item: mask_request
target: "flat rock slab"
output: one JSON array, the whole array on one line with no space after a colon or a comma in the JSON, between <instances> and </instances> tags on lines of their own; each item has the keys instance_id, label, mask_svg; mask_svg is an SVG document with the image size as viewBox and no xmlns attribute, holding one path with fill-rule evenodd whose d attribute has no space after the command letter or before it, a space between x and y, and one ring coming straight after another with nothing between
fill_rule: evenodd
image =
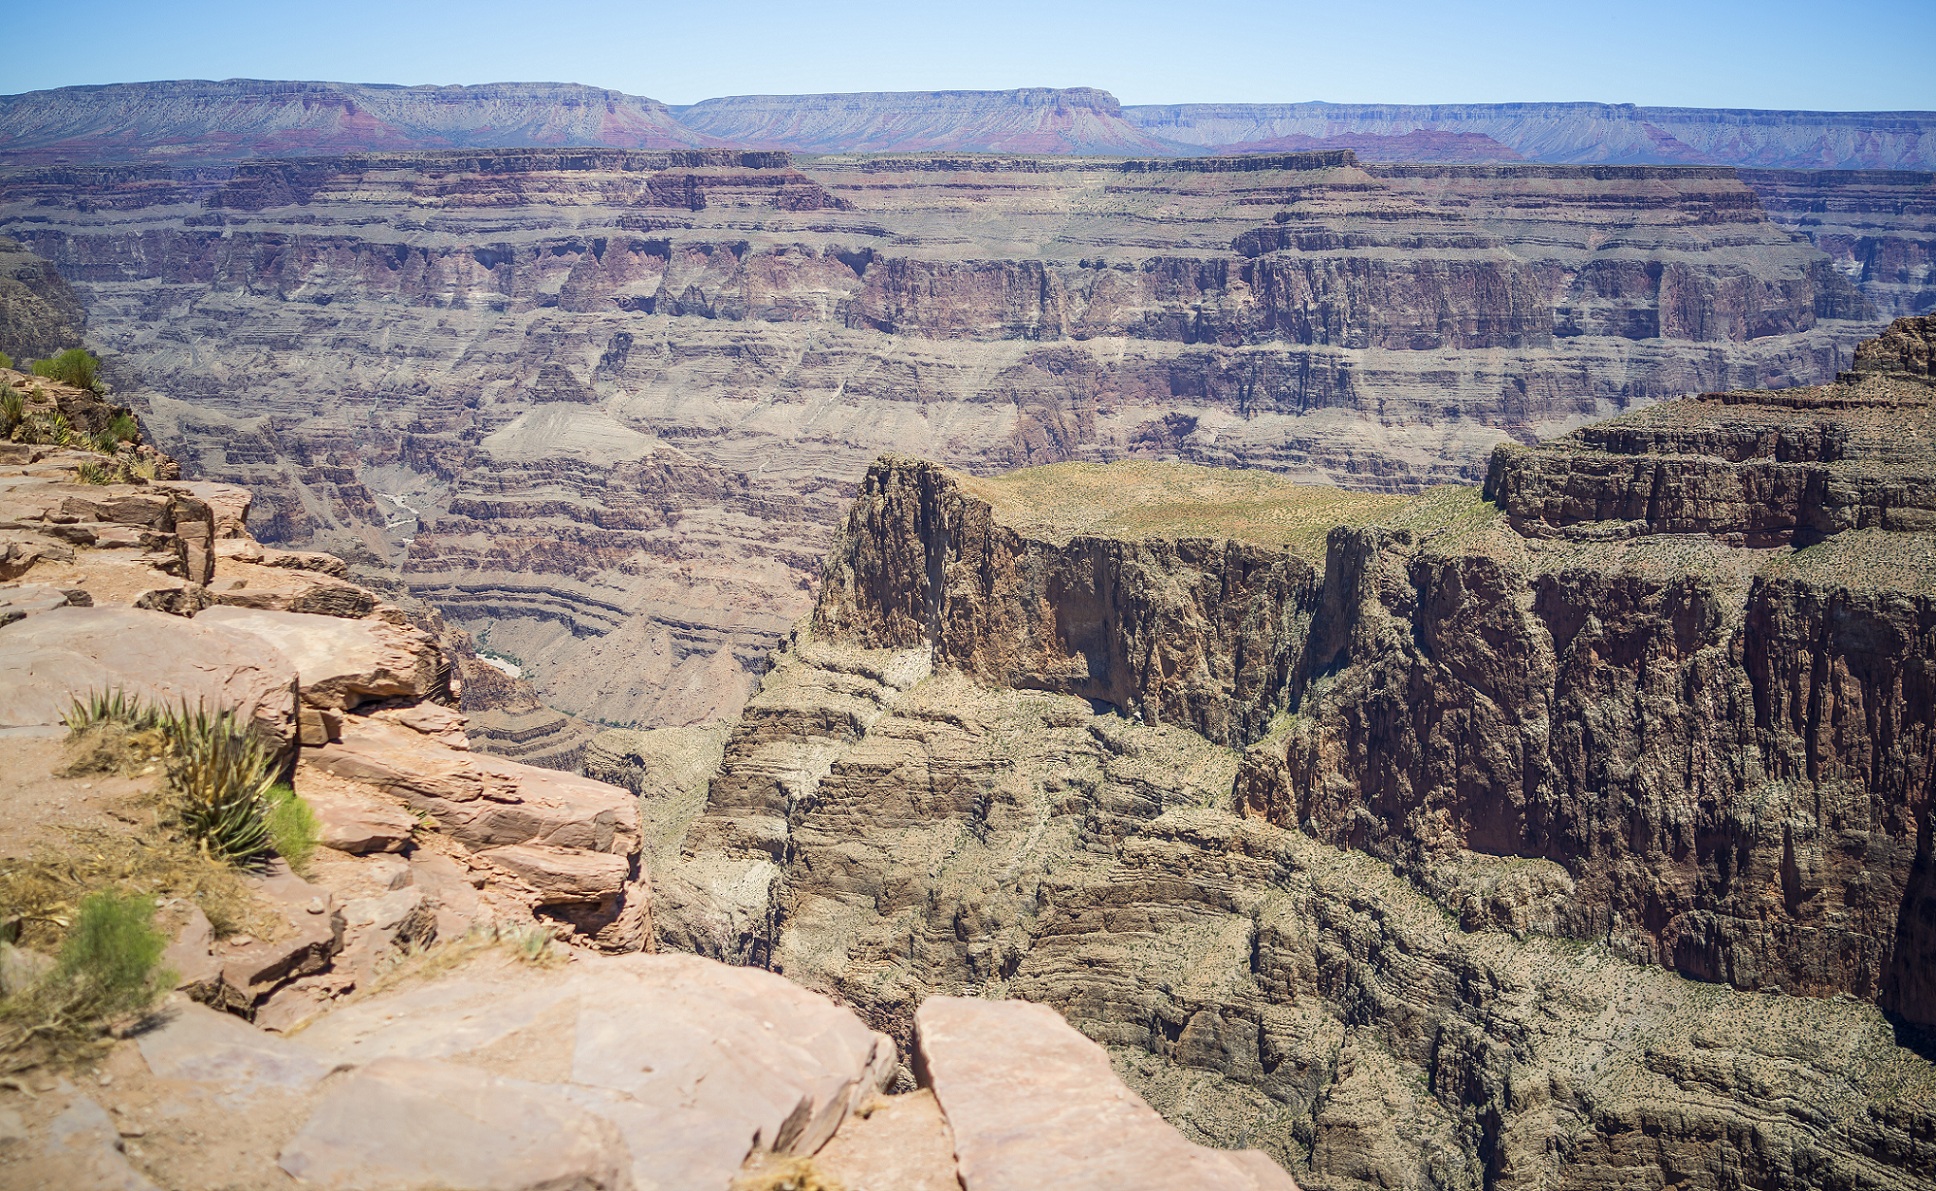
<instances>
[{"instance_id":1,"label":"flat rock slab","mask_svg":"<svg viewBox=\"0 0 1936 1191\"><path fill-rule=\"evenodd\" d=\"M513 964L452 977L342 1006L319 1019L291 1041L326 1062L373 1065L394 1058L488 1065L499 1074L552 1086L581 1109L612 1123L629 1148L632 1185L639 1191L727 1191L748 1156L758 1150L803 1155L820 1147L857 1105L875 1094L895 1067L892 1041L870 1030L851 1012L776 975L685 955L636 955L582 961L559 973ZM500 1185L450 1182L451 1188Z\"/></svg>"},{"instance_id":2,"label":"flat rock slab","mask_svg":"<svg viewBox=\"0 0 1936 1191\"><path fill-rule=\"evenodd\" d=\"M916 1015L917 1068L933 1091L952 1131L963 1191L1213 1191L1296 1191L1295 1181L1259 1151L1220 1151L1192 1144L1113 1074L1106 1051L1071 1027L1054 1009L1026 1002L937 997L924 1001Z\"/></svg>"},{"instance_id":3,"label":"flat rock slab","mask_svg":"<svg viewBox=\"0 0 1936 1191\"><path fill-rule=\"evenodd\" d=\"M347 619L337 616L221 605L201 612L195 621L255 636L286 654L298 671L303 701L313 706L343 711L368 701L394 698L421 699L432 695L440 685L439 653L433 641L421 631L374 618Z\"/></svg>"},{"instance_id":4,"label":"flat rock slab","mask_svg":"<svg viewBox=\"0 0 1936 1191\"><path fill-rule=\"evenodd\" d=\"M313 1113L280 1154L281 1168L311 1187L350 1191L632 1191L628 1148L612 1123L577 1106L556 1087L503 1078L476 1069L443 1062L392 1058L383 1059L333 1079Z\"/></svg>"},{"instance_id":5,"label":"flat rock slab","mask_svg":"<svg viewBox=\"0 0 1936 1191\"><path fill-rule=\"evenodd\" d=\"M258 637L156 611L122 607L64 607L40 612L0 629L0 730L48 730L58 728L77 695L118 688L152 703L236 709L238 715L286 746L295 740L297 673L287 656Z\"/></svg>"},{"instance_id":6,"label":"flat rock slab","mask_svg":"<svg viewBox=\"0 0 1936 1191\"><path fill-rule=\"evenodd\" d=\"M400 852L409 848L418 821L392 799L374 790L306 765L299 765L296 776L296 790L313 811L318 822L320 844L337 850L360 855L381 852Z\"/></svg>"},{"instance_id":7,"label":"flat rock slab","mask_svg":"<svg viewBox=\"0 0 1936 1191\"><path fill-rule=\"evenodd\" d=\"M850 1119L814 1158L815 1169L848 1191L961 1191L950 1130L931 1091L922 1088L913 1093L876 1100L867 1115Z\"/></svg>"},{"instance_id":8,"label":"flat rock slab","mask_svg":"<svg viewBox=\"0 0 1936 1191\"><path fill-rule=\"evenodd\" d=\"M320 1082L331 1069L331 1063L246 1023L235 1016L178 998L169 1008L163 1024L138 1035L136 1041L144 1061L159 1079L210 1085L222 1099L244 1107L254 1093L267 1089L305 1090Z\"/></svg>"}]
</instances>

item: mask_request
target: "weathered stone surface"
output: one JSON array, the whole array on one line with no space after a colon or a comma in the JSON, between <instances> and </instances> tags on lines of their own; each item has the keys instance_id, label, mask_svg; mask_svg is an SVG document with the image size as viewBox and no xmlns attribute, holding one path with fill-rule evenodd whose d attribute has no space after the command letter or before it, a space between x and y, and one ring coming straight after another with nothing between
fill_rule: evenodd
<instances>
[{"instance_id":1,"label":"weathered stone surface","mask_svg":"<svg viewBox=\"0 0 1936 1191\"><path fill-rule=\"evenodd\" d=\"M336 1191L631 1191L626 1144L613 1124L573 1104L559 1089L503 1078L455 1064L391 1058L381 1059L336 1078L301 1130L281 1152L281 1167L306 1184Z\"/></svg>"},{"instance_id":2,"label":"weathered stone surface","mask_svg":"<svg viewBox=\"0 0 1936 1191\"><path fill-rule=\"evenodd\" d=\"M213 955L216 942L213 928L206 914L192 900L170 908L168 917L180 919L174 934L161 959L161 966L175 974L175 987L205 1001L217 997L223 966Z\"/></svg>"},{"instance_id":3,"label":"weathered stone surface","mask_svg":"<svg viewBox=\"0 0 1936 1191\"><path fill-rule=\"evenodd\" d=\"M1259 1151L1219 1152L1190 1142L1115 1077L1106 1051L1070 1027L1054 1009L1025 1002L936 997L925 1000L916 1016L917 1072L935 1095L950 1125L964 1191L1027 1191L1043 1187L1104 1191L1135 1189L1295 1191L1294 1181Z\"/></svg>"},{"instance_id":4,"label":"weathered stone surface","mask_svg":"<svg viewBox=\"0 0 1936 1191\"><path fill-rule=\"evenodd\" d=\"M366 702L387 699L423 700L442 694L447 682L447 668L433 640L419 630L376 618L350 619L293 612L218 606L199 614L198 621L260 638L289 657L298 669L302 699L310 705L336 711L350 710Z\"/></svg>"},{"instance_id":5,"label":"weathered stone surface","mask_svg":"<svg viewBox=\"0 0 1936 1191\"><path fill-rule=\"evenodd\" d=\"M275 913L274 933L269 937L235 936L217 945L213 956L220 967L220 980L208 1003L248 1017L288 982L324 971L341 948L346 923L330 892L297 876L277 860L266 876L250 879L250 887Z\"/></svg>"},{"instance_id":6,"label":"weathered stone surface","mask_svg":"<svg viewBox=\"0 0 1936 1191\"><path fill-rule=\"evenodd\" d=\"M306 1090L321 1082L331 1069L331 1064L247 1024L236 1016L177 998L166 1007L162 1023L135 1036L142 1058L153 1073L161 1079L199 1083L219 1089L217 1093L235 1107L245 1106L253 1095L265 1089Z\"/></svg>"},{"instance_id":7,"label":"weathered stone surface","mask_svg":"<svg viewBox=\"0 0 1936 1191\"><path fill-rule=\"evenodd\" d=\"M366 788L305 766L298 771L296 789L317 816L320 843L327 847L354 854L404 851L410 844L418 825L417 820L394 801Z\"/></svg>"},{"instance_id":8,"label":"weathered stone surface","mask_svg":"<svg viewBox=\"0 0 1936 1191\"><path fill-rule=\"evenodd\" d=\"M861 1109L864 1114L850 1119L814 1157L815 1168L849 1191L961 1191L952 1135L931 1090L920 1089L902 1095L877 1098Z\"/></svg>"},{"instance_id":9,"label":"weathered stone surface","mask_svg":"<svg viewBox=\"0 0 1936 1191\"><path fill-rule=\"evenodd\" d=\"M532 890L541 904L592 902L617 897L626 887L630 867L627 856L581 850L522 845L507 845L478 852L480 858Z\"/></svg>"},{"instance_id":10,"label":"weathered stone surface","mask_svg":"<svg viewBox=\"0 0 1936 1191\"><path fill-rule=\"evenodd\" d=\"M352 717L345 723L340 741L315 750L307 759L319 769L387 791L437 819L440 829L475 848L532 843L628 855L639 847L637 808L632 798L623 790L598 782L447 747L413 730L362 717Z\"/></svg>"},{"instance_id":11,"label":"weathered stone surface","mask_svg":"<svg viewBox=\"0 0 1936 1191\"><path fill-rule=\"evenodd\" d=\"M640 1191L725 1190L753 1151L810 1154L890 1077L894 1047L848 1011L773 974L727 967L695 956L607 956L556 972L515 967L450 977L334 1009L297 1036L301 1048L371 1069L401 1059L447 1063L494 1062L494 1070L545 1084L581 1110L611 1123L630 1151L629 1177ZM509 1067L489 1056L524 1056Z\"/></svg>"},{"instance_id":12,"label":"weathered stone surface","mask_svg":"<svg viewBox=\"0 0 1936 1191\"><path fill-rule=\"evenodd\" d=\"M295 743L297 670L283 654L258 637L153 611L106 607L66 607L40 613L0 629L0 728L53 730L76 696L117 688L152 702L234 709L242 720L285 746Z\"/></svg>"},{"instance_id":13,"label":"weathered stone surface","mask_svg":"<svg viewBox=\"0 0 1936 1191\"><path fill-rule=\"evenodd\" d=\"M67 1107L50 1123L42 1152L29 1171L14 1171L35 1180L38 1185L74 1191L157 1191L156 1186L128 1163L118 1131L106 1112L93 1100L84 1095L75 1095Z\"/></svg>"}]
</instances>

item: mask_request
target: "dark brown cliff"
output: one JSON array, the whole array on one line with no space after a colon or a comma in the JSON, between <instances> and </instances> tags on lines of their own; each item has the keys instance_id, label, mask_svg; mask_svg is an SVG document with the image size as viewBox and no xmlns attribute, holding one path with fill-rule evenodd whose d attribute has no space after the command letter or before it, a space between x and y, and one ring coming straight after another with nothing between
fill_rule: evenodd
<instances>
[{"instance_id":1,"label":"dark brown cliff","mask_svg":"<svg viewBox=\"0 0 1936 1191\"><path fill-rule=\"evenodd\" d=\"M1655 406L1535 448L1501 447L1484 490L1317 510L1291 489L1233 495L1221 478L1161 506L1143 504L1135 472L1054 468L983 482L908 459L877 463L837 540L812 624L815 634L866 648L931 648L934 663L989 685L1074 694L1248 750L1234 788L1247 813L1388 859L1457 914L1601 940L1618 953L1704 979L1813 996L1852 994L1920 1022L1936 1021L1929 995L1930 791L1936 768L1936 391L1925 382L1929 320L1903 320L1863 348L1845 381L1816 389L1718 394ZM1495 905L1462 884L1473 855L1550 861L1569 875L1566 893ZM1334 524L1319 568L1310 525Z\"/></svg>"}]
</instances>

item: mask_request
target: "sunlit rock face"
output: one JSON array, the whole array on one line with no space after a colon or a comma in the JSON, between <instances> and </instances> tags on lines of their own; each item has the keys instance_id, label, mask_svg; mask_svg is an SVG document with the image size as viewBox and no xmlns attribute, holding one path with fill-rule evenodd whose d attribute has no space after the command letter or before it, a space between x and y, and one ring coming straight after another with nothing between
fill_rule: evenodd
<instances>
[{"instance_id":1,"label":"sunlit rock face","mask_svg":"<svg viewBox=\"0 0 1936 1191\"><path fill-rule=\"evenodd\" d=\"M552 707L612 723L693 724L734 712L784 628L803 612L840 510L869 461L885 449L921 454L977 473L1055 461L1149 457L1258 468L1390 493L1479 478L1494 445L1553 434L1624 407L1679 393L1829 380L1876 317L1876 305L1824 254L1770 222L1755 194L1726 170L1631 167L1360 165L1348 152L1183 160L919 155L788 159L774 152L480 149L195 167L17 169L0 180L0 224L57 264L89 306L91 333L161 439L202 473L251 484L264 539L337 549L367 582L406 585L478 635L485 652L519 668Z\"/></svg>"}]
</instances>

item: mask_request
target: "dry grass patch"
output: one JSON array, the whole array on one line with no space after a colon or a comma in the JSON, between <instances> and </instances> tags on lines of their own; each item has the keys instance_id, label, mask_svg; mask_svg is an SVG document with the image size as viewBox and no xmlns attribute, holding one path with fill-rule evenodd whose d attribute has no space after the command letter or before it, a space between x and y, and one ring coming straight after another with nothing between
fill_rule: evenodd
<instances>
[{"instance_id":1,"label":"dry grass patch","mask_svg":"<svg viewBox=\"0 0 1936 1191\"><path fill-rule=\"evenodd\" d=\"M961 477L965 492L989 502L1000 522L1026 533L1062 542L1081 535L1120 538L1197 538L1228 539L1285 549L1321 564L1329 531L1336 526L1364 526L1398 512L1417 497L1352 491L1327 485L1301 484L1271 472L1143 461L1124 461L1105 465L1072 463L1024 469L993 477Z\"/></svg>"},{"instance_id":2,"label":"dry grass patch","mask_svg":"<svg viewBox=\"0 0 1936 1191\"><path fill-rule=\"evenodd\" d=\"M157 819L148 830L126 833L96 828L69 828L57 844L43 845L24 859L0 862L0 929L22 945L49 953L60 948L85 897L106 889L137 896L189 899L201 908L219 936L247 933L271 939L277 930L273 917L260 908L234 869L204 854L198 847L163 832Z\"/></svg>"},{"instance_id":3,"label":"dry grass patch","mask_svg":"<svg viewBox=\"0 0 1936 1191\"><path fill-rule=\"evenodd\" d=\"M845 1191L844 1187L830 1176L818 1170L812 1157L765 1156L752 1160L732 1185L732 1191Z\"/></svg>"}]
</instances>

